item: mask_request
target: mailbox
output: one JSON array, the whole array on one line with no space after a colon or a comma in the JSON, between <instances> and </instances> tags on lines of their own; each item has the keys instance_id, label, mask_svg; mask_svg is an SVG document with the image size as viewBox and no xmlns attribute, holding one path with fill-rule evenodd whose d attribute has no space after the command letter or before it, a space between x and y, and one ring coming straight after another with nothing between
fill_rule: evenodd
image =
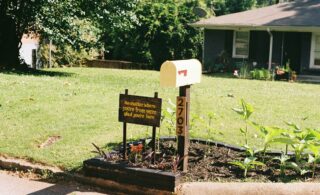
<instances>
[{"instance_id":1,"label":"mailbox","mask_svg":"<svg viewBox=\"0 0 320 195\"><path fill-rule=\"evenodd\" d=\"M200 83L201 79L202 71L202 67L201 63L197 60L196 59L192 59L190 60L168 61L164 62L161 67L160 72L160 86L163 87L177 87Z\"/></svg>"}]
</instances>

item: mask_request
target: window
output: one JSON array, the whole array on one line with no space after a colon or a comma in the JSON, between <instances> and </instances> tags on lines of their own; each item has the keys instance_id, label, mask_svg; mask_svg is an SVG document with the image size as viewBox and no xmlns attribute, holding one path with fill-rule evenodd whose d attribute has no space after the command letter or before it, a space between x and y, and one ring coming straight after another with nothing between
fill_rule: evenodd
<instances>
[{"instance_id":1,"label":"window","mask_svg":"<svg viewBox=\"0 0 320 195\"><path fill-rule=\"evenodd\" d=\"M310 67L313 68L319 68L320 70L320 34L313 34L312 39L311 56L311 62Z\"/></svg>"},{"instance_id":2,"label":"window","mask_svg":"<svg viewBox=\"0 0 320 195\"><path fill-rule=\"evenodd\" d=\"M249 52L249 43L250 35L249 31L234 31L233 48L233 57L236 58L248 58Z\"/></svg>"}]
</instances>

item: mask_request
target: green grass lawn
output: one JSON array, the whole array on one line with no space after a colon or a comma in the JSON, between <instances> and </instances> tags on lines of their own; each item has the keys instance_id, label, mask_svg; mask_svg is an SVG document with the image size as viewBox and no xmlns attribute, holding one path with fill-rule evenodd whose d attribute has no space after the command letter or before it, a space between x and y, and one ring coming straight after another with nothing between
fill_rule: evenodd
<instances>
[{"instance_id":1,"label":"green grass lawn","mask_svg":"<svg viewBox=\"0 0 320 195\"><path fill-rule=\"evenodd\" d=\"M168 107L167 101L170 97L174 102L178 93L178 89L168 88L164 89L159 87L159 72L152 71L71 68L69 69L53 69L58 73L32 75L10 73L0 73L0 154L22 157L53 165L57 165L69 170L80 166L83 160L94 155L90 152L93 148L91 143L95 143L100 146L104 146L109 143L120 142L122 138L122 124L117 121L119 93L123 93L125 89L129 89L129 93L144 96L152 96L155 91L159 91L159 95L164 101L163 108ZM221 131L224 135L216 135L215 139L240 146L244 142L238 129L245 125L240 117L231 109L237 107L241 98L243 98L254 106L256 112L251 116L254 121L267 125L285 126L283 121L293 121L304 127L320 128L320 85L233 79L216 76L203 76L203 83L192 86L191 93L191 112L200 115L205 115L209 112L216 113L217 118L214 122L214 127ZM128 138L146 137L151 135L151 128L135 125L129 125ZM50 136L62 136L61 140L46 148L37 147ZM208 138L207 131L200 129L193 129L192 135L197 137ZM254 138L255 131L250 129L250 143L259 144L260 140ZM162 127L161 136L169 135L169 131Z\"/></svg>"}]
</instances>

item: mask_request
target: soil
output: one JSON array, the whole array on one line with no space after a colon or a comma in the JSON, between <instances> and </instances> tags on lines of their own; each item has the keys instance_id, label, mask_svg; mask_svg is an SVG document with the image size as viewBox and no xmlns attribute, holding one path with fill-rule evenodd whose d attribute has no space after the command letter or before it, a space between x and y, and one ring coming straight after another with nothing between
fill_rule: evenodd
<instances>
[{"instance_id":1,"label":"soil","mask_svg":"<svg viewBox=\"0 0 320 195\"><path fill-rule=\"evenodd\" d=\"M292 169L286 169L285 176L280 174L280 170L279 163L272 159L280 154L269 154L262 158L262 154L256 156L258 161L264 162L266 166L262 167L257 167L249 171L245 179L243 175L243 170L229 163L233 161L243 161L246 156L245 152L237 150L233 148L225 147L209 144L205 144L197 142L191 142L190 145L188 159L189 157L188 172L186 173L180 173L183 175L182 182L195 182L199 181L204 182L208 181L213 182L242 182L246 181L251 182L291 182L295 181L310 182L320 182L320 167L317 165L314 179L311 172L307 173L302 176ZM133 152L129 150L137 148L137 145L144 143L142 142L136 142L129 145L128 156L128 165L134 167L157 169L166 171L175 172L174 162L177 162L176 149L176 141L160 141L156 155L156 161L153 165L151 162L151 150L149 146L140 151ZM121 148L107 155L110 158L107 160L118 161L122 161ZM288 161L294 162L293 158Z\"/></svg>"}]
</instances>

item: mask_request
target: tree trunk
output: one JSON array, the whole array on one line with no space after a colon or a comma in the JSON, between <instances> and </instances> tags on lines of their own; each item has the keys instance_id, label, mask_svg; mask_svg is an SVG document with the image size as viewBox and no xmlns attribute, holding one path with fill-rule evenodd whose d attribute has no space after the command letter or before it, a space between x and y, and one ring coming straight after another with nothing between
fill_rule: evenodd
<instances>
[{"instance_id":1,"label":"tree trunk","mask_svg":"<svg viewBox=\"0 0 320 195\"><path fill-rule=\"evenodd\" d=\"M1 16L0 19L0 67L11 68L15 67L19 65L19 46L20 40L16 32L15 24L13 20L7 16Z\"/></svg>"}]
</instances>

